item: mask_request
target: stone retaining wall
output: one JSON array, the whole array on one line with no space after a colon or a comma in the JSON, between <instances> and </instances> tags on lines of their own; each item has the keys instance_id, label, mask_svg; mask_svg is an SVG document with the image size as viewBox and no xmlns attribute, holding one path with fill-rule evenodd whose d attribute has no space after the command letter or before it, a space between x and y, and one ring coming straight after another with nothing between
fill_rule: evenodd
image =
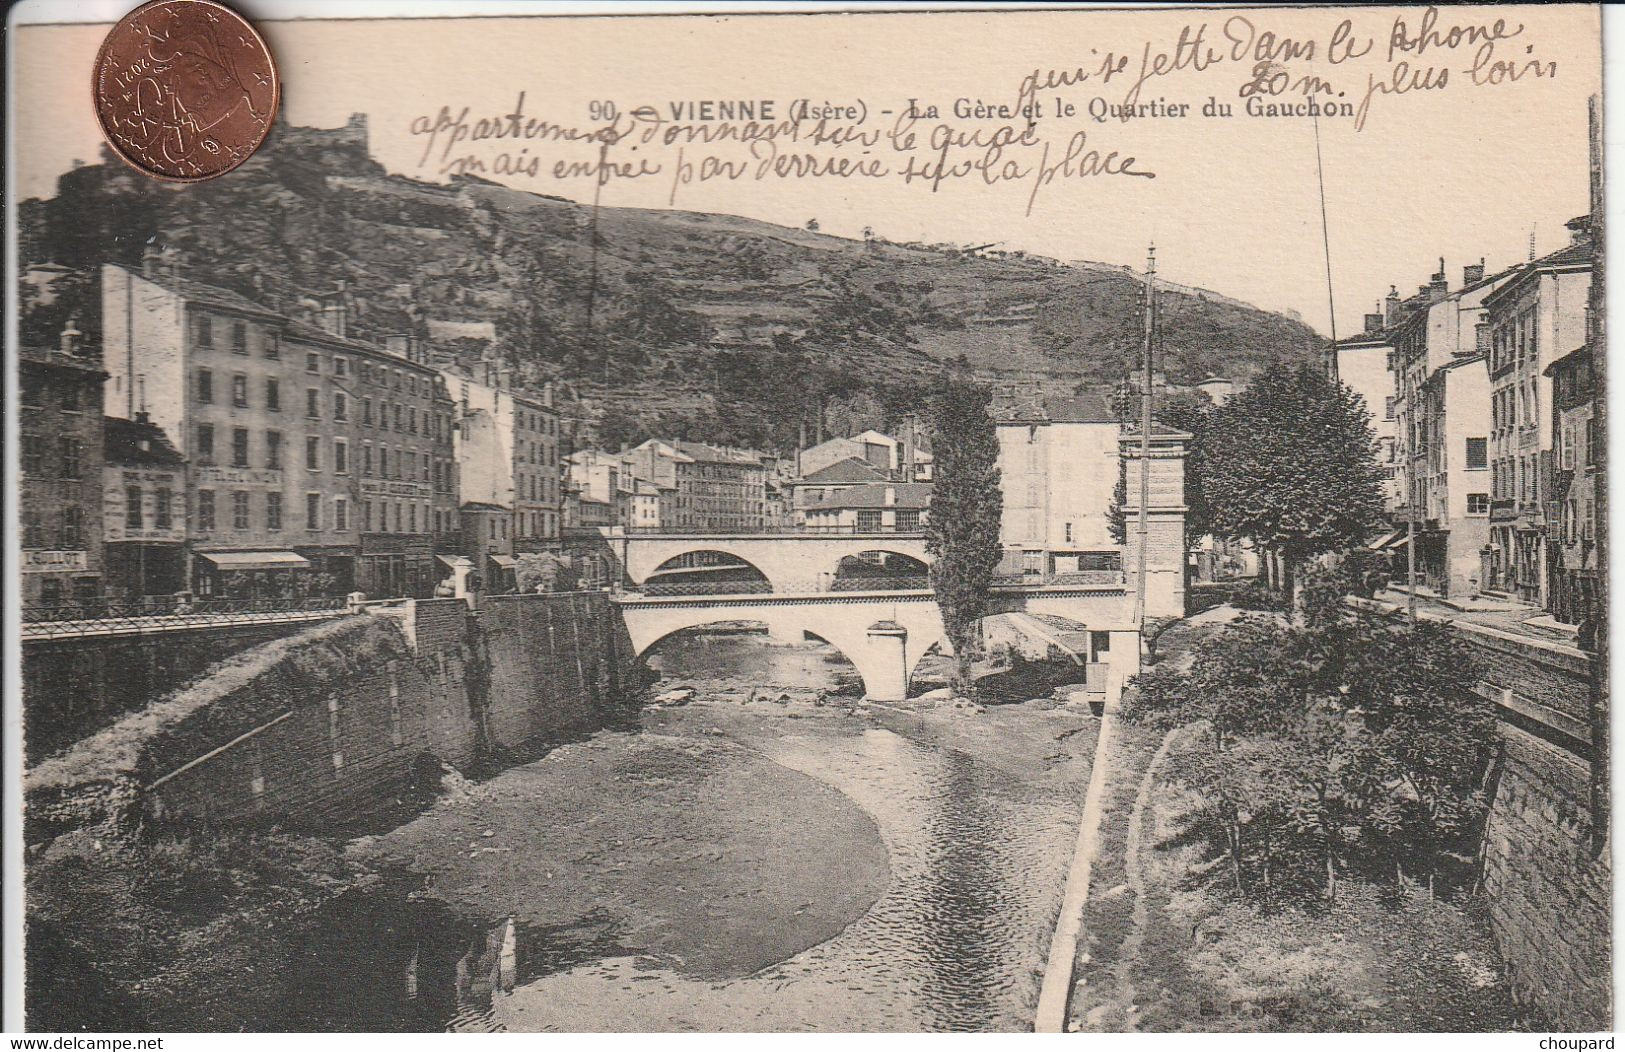
<instances>
[{"instance_id":1,"label":"stone retaining wall","mask_svg":"<svg viewBox=\"0 0 1625 1052\"><path fill-rule=\"evenodd\" d=\"M324 625L238 655L180 692L151 704L27 773L31 841L112 817L169 825L272 821L318 829L387 805L407 786L437 784L443 762L463 769L483 759L498 760L536 741L593 730L614 718L626 693L629 645L615 611L601 592L487 598L477 614L460 599L409 601Z\"/></svg>"}]
</instances>

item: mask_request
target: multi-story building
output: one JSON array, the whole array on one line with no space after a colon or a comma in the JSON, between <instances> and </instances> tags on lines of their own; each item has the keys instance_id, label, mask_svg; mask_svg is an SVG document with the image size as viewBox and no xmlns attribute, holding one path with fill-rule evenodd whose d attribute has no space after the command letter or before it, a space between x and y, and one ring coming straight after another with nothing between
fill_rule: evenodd
<instances>
[{"instance_id":1,"label":"multi-story building","mask_svg":"<svg viewBox=\"0 0 1625 1052\"><path fill-rule=\"evenodd\" d=\"M1396 399L1391 368L1394 348L1385 328L1385 316L1381 311L1365 315L1363 331L1359 335L1338 341L1331 351L1335 358L1335 377L1362 398L1371 418L1378 460L1383 472L1384 507L1391 514L1398 511L1401 496L1398 477L1400 457L1396 417Z\"/></svg>"},{"instance_id":2,"label":"multi-story building","mask_svg":"<svg viewBox=\"0 0 1625 1052\"><path fill-rule=\"evenodd\" d=\"M190 585L198 593L260 595L312 590L341 594L358 588L370 595L430 595L437 573L431 556L437 511L444 526L451 495L433 491L437 464L445 487L456 490L444 391L408 341L393 341L393 350L351 338L344 290L323 297L317 324L276 311L229 290L182 278L149 254L140 273L109 263L102 270L104 351L112 411L131 420L142 410L172 441L187 462L186 525Z\"/></svg>"},{"instance_id":3,"label":"multi-story building","mask_svg":"<svg viewBox=\"0 0 1625 1052\"><path fill-rule=\"evenodd\" d=\"M1440 268L1415 296L1403 301L1391 289L1385 309L1387 326L1394 346L1395 421L1400 448L1397 470L1401 499L1395 518L1408 527L1415 522L1417 584L1443 596L1470 594L1484 585L1489 533L1490 472L1488 447L1490 428L1488 381L1484 361L1488 338L1483 301L1509 278L1511 271L1485 276L1483 263L1464 267L1462 287L1450 290L1442 259ZM1396 537L1396 554L1408 540Z\"/></svg>"},{"instance_id":4,"label":"multi-story building","mask_svg":"<svg viewBox=\"0 0 1625 1052\"><path fill-rule=\"evenodd\" d=\"M103 385L107 375L71 321L55 349L23 346L18 357L19 395L20 491L16 494L19 510L21 548L19 565L23 606L50 606L70 602L90 602L102 595Z\"/></svg>"},{"instance_id":5,"label":"multi-story building","mask_svg":"<svg viewBox=\"0 0 1625 1052\"><path fill-rule=\"evenodd\" d=\"M1556 358L1584 344L1592 261L1588 216L1569 222L1575 237L1565 248L1520 267L1484 301L1489 339L1487 362L1492 410L1490 455L1492 468L1490 547L1484 586L1509 593L1524 602L1545 606L1548 597L1549 571L1547 546L1548 506L1552 500L1554 437L1552 381L1545 372Z\"/></svg>"},{"instance_id":6,"label":"multi-story building","mask_svg":"<svg viewBox=\"0 0 1625 1052\"><path fill-rule=\"evenodd\" d=\"M1598 477L1599 447L1596 413L1597 387L1589 343L1555 359L1544 371L1551 384L1553 469L1550 496L1553 508L1547 516L1548 553L1550 560L1546 607L1558 621L1574 625L1596 615L1598 569Z\"/></svg>"},{"instance_id":7,"label":"multi-story building","mask_svg":"<svg viewBox=\"0 0 1625 1052\"><path fill-rule=\"evenodd\" d=\"M658 530L662 521L665 498L662 490L654 484L627 474L621 476L617 499L617 522L623 526L646 531Z\"/></svg>"},{"instance_id":8,"label":"multi-story building","mask_svg":"<svg viewBox=\"0 0 1625 1052\"><path fill-rule=\"evenodd\" d=\"M102 508L103 530L103 563L106 594L126 599L170 595L186 590L186 462L165 433L138 410L135 420L105 416Z\"/></svg>"},{"instance_id":9,"label":"multi-story building","mask_svg":"<svg viewBox=\"0 0 1625 1052\"><path fill-rule=\"evenodd\" d=\"M917 533L926 522L933 486L929 483L892 483L882 482L849 487L834 493L824 500L805 509L805 526L810 531L846 533Z\"/></svg>"},{"instance_id":10,"label":"multi-story building","mask_svg":"<svg viewBox=\"0 0 1625 1052\"><path fill-rule=\"evenodd\" d=\"M327 330L299 335L331 350L337 386L348 389L349 451L334 448L332 470L349 470L357 479L358 550L356 560L356 588L371 596L429 596L444 572L434 556L454 554L460 530L457 506L457 467L453 442L453 406L439 373L430 366L420 341L408 334L387 335L381 348L348 338L342 313Z\"/></svg>"},{"instance_id":11,"label":"multi-story building","mask_svg":"<svg viewBox=\"0 0 1625 1052\"><path fill-rule=\"evenodd\" d=\"M791 520L795 525L805 524L808 509L821 505L845 491L861 486L882 484L892 480L891 474L868 460L851 457L829 463L789 483Z\"/></svg>"},{"instance_id":12,"label":"multi-story building","mask_svg":"<svg viewBox=\"0 0 1625 1052\"><path fill-rule=\"evenodd\" d=\"M712 532L747 532L768 527L765 469L760 454L685 441L667 442L651 439L622 454L636 477L672 492L672 513L664 528Z\"/></svg>"},{"instance_id":13,"label":"multi-story building","mask_svg":"<svg viewBox=\"0 0 1625 1052\"><path fill-rule=\"evenodd\" d=\"M1129 494L1135 511L1138 507L1139 442L1136 431L1123 429L1105 393L1091 391L1060 397L1028 392L1003 396L992 406L999 444L999 462L1003 507L1000 534L1005 553L999 573L1044 578L1070 575L1127 574L1137 571L1137 533L1132 527L1124 545L1113 540L1110 517L1117 482L1124 469L1130 472ZM1185 583L1183 460L1188 434L1156 424L1151 435L1149 537L1147 561L1147 613L1154 616L1182 614Z\"/></svg>"},{"instance_id":14,"label":"multi-story building","mask_svg":"<svg viewBox=\"0 0 1625 1052\"><path fill-rule=\"evenodd\" d=\"M487 518L490 507L508 510L508 523L498 529L511 557L516 552L539 551L558 546L563 513L562 467L559 455L560 425L550 386L538 398L513 390L509 370L489 356L471 366L461 365L442 369L442 376L458 412L457 459L463 483L462 500L465 505L471 502L486 506L480 517Z\"/></svg>"}]
</instances>

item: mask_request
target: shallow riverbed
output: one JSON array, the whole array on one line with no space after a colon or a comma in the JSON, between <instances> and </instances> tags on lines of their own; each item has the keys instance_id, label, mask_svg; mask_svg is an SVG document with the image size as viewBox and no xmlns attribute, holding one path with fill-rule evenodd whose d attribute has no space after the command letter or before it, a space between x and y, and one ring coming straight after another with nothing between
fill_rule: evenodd
<instances>
[{"instance_id":1,"label":"shallow riverbed","mask_svg":"<svg viewBox=\"0 0 1625 1052\"><path fill-rule=\"evenodd\" d=\"M853 712L854 697L840 694L843 665L826 648L773 646L754 636L708 635L663 647L656 695L678 682L701 690L689 705L647 710L638 731L607 732L452 794L419 818L354 850L428 875L430 899L445 906L376 961L395 976L401 1028L552 1030L931 1030L1028 1029L1076 829L1095 731L1094 719L1038 701L969 713L914 704Z\"/></svg>"}]
</instances>

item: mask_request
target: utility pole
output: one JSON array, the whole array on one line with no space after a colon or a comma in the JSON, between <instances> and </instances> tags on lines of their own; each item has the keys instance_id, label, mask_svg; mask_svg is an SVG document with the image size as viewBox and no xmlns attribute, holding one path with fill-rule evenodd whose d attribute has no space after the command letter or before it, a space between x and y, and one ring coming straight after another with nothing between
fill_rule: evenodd
<instances>
[{"instance_id":1,"label":"utility pole","mask_svg":"<svg viewBox=\"0 0 1625 1052\"><path fill-rule=\"evenodd\" d=\"M1155 247L1149 247L1144 298L1143 370L1141 400L1139 504L1137 518L1138 549L1137 562L1137 580L1134 611L1134 625L1143 633L1147 593L1148 541L1151 442L1155 333Z\"/></svg>"},{"instance_id":2,"label":"utility pole","mask_svg":"<svg viewBox=\"0 0 1625 1052\"><path fill-rule=\"evenodd\" d=\"M1406 436L1404 473L1406 488L1407 603L1409 626L1414 633L1417 623L1416 569L1416 472L1414 442L1419 407L1417 392L1406 378L1404 388L1407 411L1405 415ZM1402 361L1402 379L1408 376L1408 365Z\"/></svg>"}]
</instances>

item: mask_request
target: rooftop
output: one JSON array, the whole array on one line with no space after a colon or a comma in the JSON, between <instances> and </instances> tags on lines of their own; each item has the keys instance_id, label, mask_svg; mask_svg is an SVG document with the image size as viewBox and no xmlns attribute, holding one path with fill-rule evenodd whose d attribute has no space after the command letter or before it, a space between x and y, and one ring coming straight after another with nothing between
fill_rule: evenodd
<instances>
[{"instance_id":1,"label":"rooftop","mask_svg":"<svg viewBox=\"0 0 1625 1052\"><path fill-rule=\"evenodd\" d=\"M807 508L809 512L826 510L895 508L922 510L928 507L933 487L931 483L874 483L854 487L829 496L824 500ZM895 491L895 500L888 502L887 490Z\"/></svg>"},{"instance_id":2,"label":"rooftop","mask_svg":"<svg viewBox=\"0 0 1625 1052\"><path fill-rule=\"evenodd\" d=\"M1066 395L1023 393L996 397L990 411L998 423L1055 422L1060 423L1118 423L1118 418L1106 393L1098 390L1088 390L1081 393Z\"/></svg>"},{"instance_id":3,"label":"rooftop","mask_svg":"<svg viewBox=\"0 0 1625 1052\"><path fill-rule=\"evenodd\" d=\"M860 458L850 457L826 466L803 477L801 483L819 485L872 483L886 481L888 476Z\"/></svg>"},{"instance_id":4,"label":"rooftop","mask_svg":"<svg viewBox=\"0 0 1625 1052\"><path fill-rule=\"evenodd\" d=\"M184 464L184 458L171 442L162 428L144 419L133 420L109 416L104 418L104 457L107 462L128 465L161 466L179 466Z\"/></svg>"}]
</instances>

